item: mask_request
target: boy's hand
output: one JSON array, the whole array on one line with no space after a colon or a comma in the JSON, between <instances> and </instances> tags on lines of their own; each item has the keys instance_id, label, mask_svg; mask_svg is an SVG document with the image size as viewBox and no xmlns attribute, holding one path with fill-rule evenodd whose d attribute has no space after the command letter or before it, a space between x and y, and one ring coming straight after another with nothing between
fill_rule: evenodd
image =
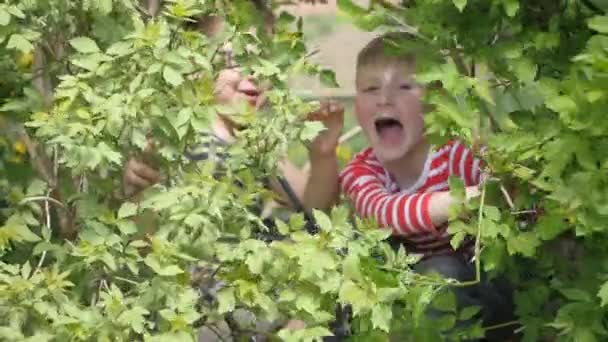
<instances>
[{"instance_id":1,"label":"boy's hand","mask_svg":"<svg viewBox=\"0 0 608 342\"><path fill-rule=\"evenodd\" d=\"M323 101L319 110L308 115L307 120L316 121L321 121L324 125L326 129L320 133L308 146L311 154L317 156L322 156L335 155L335 151L339 143L339 140L344 123L344 107L340 104L332 100L327 101Z\"/></svg>"},{"instance_id":2,"label":"boy's hand","mask_svg":"<svg viewBox=\"0 0 608 342\"><path fill-rule=\"evenodd\" d=\"M160 173L155 167L148 162L144 161L146 156L153 152L154 148L154 143L150 138L148 141L148 145L142 157L131 157L124 166L123 173L123 190L126 197L129 198L139 193L149 187L159 182L161 178Z\"/></svg>"}]
</instances>

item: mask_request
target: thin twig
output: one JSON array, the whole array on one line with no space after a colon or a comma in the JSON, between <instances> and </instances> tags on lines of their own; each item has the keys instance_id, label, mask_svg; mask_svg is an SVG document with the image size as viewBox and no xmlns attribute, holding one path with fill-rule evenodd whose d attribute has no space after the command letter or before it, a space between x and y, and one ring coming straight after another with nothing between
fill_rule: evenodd
<instances>
[{"instance_id":1,"label":"thin twig","mask_svg":"<svg viewBox=\"0 0 608 342\"><path fill-rule=\"evenodd\" d=\"M123 281L129 283L133 285L139 286L140 284L132 280L127 279L122 277L116 276L115 275L114 279Z\"/></svg>"},{"instance_id":2,"label":"thin twig","mask_svg":"<svg viewBox=\"0 0 608 342\"><path fill-rule=\"evenodd\" d=\"M203 326L205 326L213 333L223 342L227 342L227 341L221 333L216 325L212 323L208 323ZM217 328L218 330L216 330Z\"/></svg>"},{"instance_id":3,"label":"thin twig","mask_svg":"<svg viewBox=\"0 0 608 342\"><path fill-rule=\"evenodd\" d=\"M485 202L486 190L486 186L484 182L482 189L480 200L480 206L479 208L478 223L475 244L474 248L475 254L475 279L471 281L459 282L453 284L453 286L459 287L463 287L476 285L480 283L481 277L480 253L481 251L481 235L483 220L483 211Z\"/></svg>"},{"instance_id":4,"label":"thin twig","mask_svg":"<svg viewBox=\"0 0 608 342\"><path fill-rule=\"evenodd\" d=\"M511 211L512 216L513 215L519 215L536 214L537 212L538 211L531 209L533 210L529 210Z\"/></svg>"},{"instance_id":5,"label":"thin twig","mask_svg":"<svg viewBox=\"0 0 608 342\"><path fill-rule=\"evenodd\" d=\"M49 239L52 233L51 226L50 208L49 204L50 200L50 194L51 190L49 189L45 197L46 198L45 203L45 214L46 216L45 229L47 229L49 233ZM35 273L39 272L43 264L46 257L47 252L48 251L44 250L37 265L36 269L34 273Z\"/></svg>"},{"instance_id":6,"label":"thin twig","mask_svg":"<svg viewBox=\"0 0 608 342\"><path fill-rule=\"evenodd\" d=\"M494 330L502 328L514 325L521 325L521 322L519 321L510 321L508 322L503 323L481 328L485 331L492 330Z\"/></svg>"},{"instance_id":7,"label":"thin twig","mask_svg":"<svg viewBox=\"0 0 608 342\"><path fill-rule=\"evenodd\" d=\"M40 201L51 202L56 205L64 209L65 209L65 205L61 202L52 197L48 196L34 196L32 197L27 197L23 199L20 203L21 205L26 203Z\"/></svg>"},{"instance_id":8,"label":"thin twig","mask_svg":"<svg viewBox=\"0 0 608 342\"><path fill-rule=\"evenodd\" d=\"M501 184L500 187L500 189L504 197L508 204L510 209L513 210L514 206L514 203L511 197L505 187Z\"/></svg>"}]
</instances>

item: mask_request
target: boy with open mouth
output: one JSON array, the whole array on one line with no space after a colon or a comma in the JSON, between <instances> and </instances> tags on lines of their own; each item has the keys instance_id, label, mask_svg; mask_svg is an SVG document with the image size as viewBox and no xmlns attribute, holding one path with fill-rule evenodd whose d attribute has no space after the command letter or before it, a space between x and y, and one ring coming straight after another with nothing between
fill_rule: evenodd
<instances>
[{"instance_id":1,"label":"boy with open mouth","mask_svg":"<svg viewBox=\"0 0 608 342\"><path fill-rule=\"evenodd\" d=\"M327 208L338 200L330 191L339 187L360 217L375 219L379 225L392 231L391 242L404 245L409 253L422 254L422 260L413 267L419 273L436 272L446 277L463 281L472 280L476 277L472 261L474 241L468 238L456 251L452 248L447 227L449 206L456 201L449 193L448 177L456 176L464 180L467 201L479 195L478 186L482 179L481 163L465 145L455 139L444 146L431 146L425 138L423 100L425 89L415 82L415 58L423 58L415 48L403 48L404 42L408 45L417 38L405 33L392 33L374 39L360 52L357 59L355 112L357 120L371 146L356 155L341 173L317 175L311 171L308 190L322 196L324 191L327 198L316 202L318 208ZM484 326L513 321L513 304L510 292L500 284L483 282L475 286L454 288L459 307L474 305L480 305ZM311 164L316 164L318 170L322 169L321 164L336 165L335 147L321 159L311 155ZM508 329L488 331L487 336L490 340L504 341L512 332ZM397 46L400 51L386 52L392 46Z\"/></svg>"}]
</instances>

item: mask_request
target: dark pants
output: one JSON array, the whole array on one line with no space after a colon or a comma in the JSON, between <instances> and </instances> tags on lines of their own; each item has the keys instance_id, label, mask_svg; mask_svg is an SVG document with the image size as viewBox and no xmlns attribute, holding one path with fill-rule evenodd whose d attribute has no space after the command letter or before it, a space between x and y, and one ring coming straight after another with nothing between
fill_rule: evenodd
<instances>
[{"instance_id":1,"label":"dark pants","mask_svg":"<svg viewBox=\"0 0 608 342\"><path fill-rule=\"evenodd\" d=\"M514 307L511 288L505 280L500 279L486 280L482 273L480 283L471 286L461 287L449 287L455 295L458 308L462 309L470 306L481 306L480 314L484 327L505 323L515 320ZM460 281L469 281L475 279L475 267L473 263L468 262L460 255L454 254L452 255L445 255L433 256L423 260L414 266L414 271L421 274L437 273L447 278L451 278ZM514 326L501 329L493 329L486 332L486 341L504 341L513 336ZM440 317L443 313L431 307L427 313L432 317ZM468 322L459 322L459 326L466 325Z\"/></svg>"}]
</instances>

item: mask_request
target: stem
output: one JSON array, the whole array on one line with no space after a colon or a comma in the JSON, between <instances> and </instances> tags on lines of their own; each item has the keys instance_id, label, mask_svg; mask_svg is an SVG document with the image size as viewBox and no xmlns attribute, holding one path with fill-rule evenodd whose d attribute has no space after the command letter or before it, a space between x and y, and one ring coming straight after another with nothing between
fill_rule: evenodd
<instances>
[{"instance_id":1,"label":"stem","mask_svg":"<svg viewBox=\"0 0 608 342\"><path fill-rule=\"evenodd\" d=\"M217 326L211 323L210 323L203 325L205 326L214 334L215 334L217 338L223 342L228 342L221 333L217 327Z\"/></svg>"},{"instance_id":2,"label":"stem","mask_svg":"<svg viewBox=\"0 0 608 342\"><path fill-rule=\"evenodd\" d=\"M510 326L514 325L518 325L522 324L518 321L511 321L503 323L502 323L486 327L483 328L484 331L493 330L494 330Z\"/></svg>"},{"instance_id":3,"label":"stem","mask_svg":"<svg viewBox=\"0 0 608 342\"><path fill-rule=\"evenodd\" d=\"M472 286L478 284L481 279L480 263L481 239L481 234L483 219L483 212L485 200L486 190L486 186L484 182L481 194L479 211L478 220L478 224L476 237L474 251L475 249L475 257L474 255L475 263L475 279L471 281L459 282L453 284L453 286L460 287Z\"/></svg>"},{"instance_id":4,"label":"stem","mask_svg":"<svg viewBox=\"0 0 608 342\"><path fill-rule=\"evenodd\" d=\"M124 278L123 277L115 276L114 279L123 281L133 285L138 286L141 284L135 281Z\"/></svg>"},{"instance_id":5,"label":"stem","mask_svg":"<svg viewBox=\"0 0 608 342\"><path fill-rule=\"evenodd\" d=\"M514 203L505 187L501 184L500 187L500 189L511 210L513 210L514 206Z\"/></svg>"},{"instance_id":6,"label":"stem","mask_svg":"<svg viewBox=\"0 0 608 342\"><path fill-rule=\"evenodd\" d=\"M51 190L48 190L46 196L43 196L46 198L45 203L45 212L46 218L45 227L49 232L49 238L46 240L49 241L52 234L51 225L50 208L49 203L51 198L50 195ZM46 257L47 251L45 250L42 254L35 271L34 274L40 271Z\"/></svg>"},{"instance_id":7,"label":"stem","mask_svg":"<svg viewBox=\"0 0 608 342\"><path fill-rule=\"evenodd\" d=\"M21 204L25 204L30 202L41 201L45 201L45 203L51 202L56 205L60 207L65 209L65 205L61 202L49 196L34 196L32 197L28 197L23 199L20 203Z\"/></svg>"}]
</instances>

